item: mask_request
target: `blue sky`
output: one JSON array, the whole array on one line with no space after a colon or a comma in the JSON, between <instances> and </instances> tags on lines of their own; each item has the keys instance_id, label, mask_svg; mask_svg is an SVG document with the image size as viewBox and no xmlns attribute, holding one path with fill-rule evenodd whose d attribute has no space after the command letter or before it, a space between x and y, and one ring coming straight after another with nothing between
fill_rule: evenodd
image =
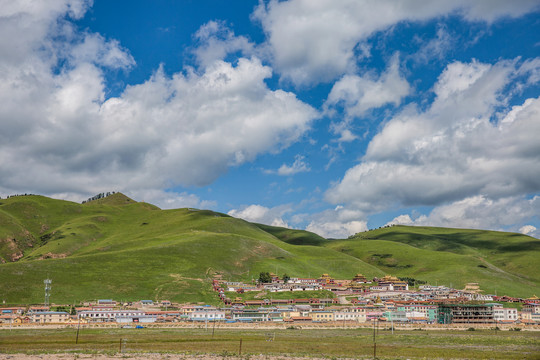
<instances>
[{"instance_id":1,"label":"blue sky","mask_svg":"<svg viewBox=\"0 0 540 360\"><path fill-rule=\"evenodd\" d=\"M540 236L540 1L336 1L328 0L250 1L151 1L56 0L46 1L0 1L0 188L0 196L30 192L79 202L99 192L121 191L139 201L146 201L164 208L192 207L212 209L252 221L314 231L324 236L338 238L391 223L505 230Z\"/></svg>"}]
</instances>

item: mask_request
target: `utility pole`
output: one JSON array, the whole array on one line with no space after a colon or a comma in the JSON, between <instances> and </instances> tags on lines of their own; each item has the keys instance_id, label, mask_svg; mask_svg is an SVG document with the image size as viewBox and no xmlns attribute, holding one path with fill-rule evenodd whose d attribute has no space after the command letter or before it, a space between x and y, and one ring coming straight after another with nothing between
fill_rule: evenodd
<instances>
[{"instance_id":1,"label":"utility pole","mask_svg":"<svg viewBox=\"0 0 540 360\"><path fill-rule=\"evenodd\" d=\"M76 344L78 344L79 333L80 327L80 314L78 314L78 324L76 336Z\"/></svg>"},{"instance_id":2,"label":"utility pole","mask_svg":"<svg viewBox=\"0 0 540 360\"><path fill-rule=\"evenodd\" d=\"M373 359L376 359L376 333L375 324L376 318L374 318L373 321Z\"/></svg>"}]
</instances>

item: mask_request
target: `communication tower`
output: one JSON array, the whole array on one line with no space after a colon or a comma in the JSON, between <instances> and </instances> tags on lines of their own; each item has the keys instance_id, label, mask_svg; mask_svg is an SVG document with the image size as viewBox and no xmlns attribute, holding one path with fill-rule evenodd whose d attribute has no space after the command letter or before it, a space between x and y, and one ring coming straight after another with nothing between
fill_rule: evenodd
<instances>
[{"instance_id":1,"label":"communication tower","mask_svg":"<svg viewBox=\"0 0 540 360\"><path fill-rule=\"evenodd\" d=\"M48 306L49 304L50 293L52 280L48 279L46 279L45 281L44 279L45 289L45 306Z\"/></svg>"}]
</instances>

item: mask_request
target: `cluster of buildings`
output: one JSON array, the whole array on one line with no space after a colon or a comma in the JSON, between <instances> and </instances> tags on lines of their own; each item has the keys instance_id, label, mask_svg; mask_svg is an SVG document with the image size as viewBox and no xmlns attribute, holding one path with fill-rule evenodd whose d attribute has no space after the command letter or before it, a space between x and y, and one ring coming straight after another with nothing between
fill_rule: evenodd
<instances>
[{"instance_id":1,"label":"cluster of buildings","mask_svg":"<svg viewBox=\"0 0 540 360\"><path fill-rule=\"evenodd\" d=\"M284 281L271 273L271 282L255 284L225 281L218 277L213 280L213 287L223 302L223 306L219 307L202 304L196 305L185 305L163 301L142 300L137 302L119 303L113 300L101 300L78 307L68 305L51 307L46 306L12 307L0 308L0 324L18 325L23 324L68 324L113 323L128 326L134 324L196 322L211 322L248 323L252 322L315 323L369 323L376 320L395 323L430 324L540 324L540 299L535 296L527 299L482 295L478 284L471 283L461 290L440 286L423 285L414 290L409 289L409 283L391 276L369 280L360 274L349 280L336 280L325 274L316 279L290 278ZM308 296L312 290L332 290L331 296L327 298L317 298ZM256 290L263 298L246 300L240 294ZM293 296L287 299L273 294L281 292L301 292L303 297ZM503 302L519 302L521 309L502 306ZM67 311L50 311L62 309Z\"/></svg>"},{"instance_id":2,"label":"cluster of buildings","mask_svg":"<svg viewBox=\"0 0 540 360\"><path fill-rule=\"evenodd\" d=\"M358 301L379 299L386 300L413 301L443 301L458 302L481 301L486 302L495 301L498 297L483 294L477 283L468 283L464 289L456 289L444 286L420 285L417 290L409 290L409 282L390 275L379 278L367 279L363 274L357 274L351 279L339 280L325 274L318 278L290 278L286 281L271 273L272 282L266 283L248 284L240 282L229 282L218 277L214 279L213 284L214 291L216 291L225 305L234 305L236 300L229 295L233 293L258 292L264 291L268 293L267 297L271 298L273 293L304 291L306 295L315 290L327 290L339 297L356 297ZM265 305L263 301L255 302L248 305ZM413 284L415 279L409 279ZM294 303L293 299L288 303Z\"/></svg>"},{"instance_id":3,"label":"cluster of buildings","mask_svg":"<svg viewBox=\"0 0 540 360\"><path fill-rule=\"evenodd\" d=\"M375 320L398 323L427 324L491 324L510 323L540 324L540 302L524 303L522 311L512 308L506 308L500 303L463 304L393 301L383 301L379 299L375 302L363 301L355 304L339 305L318 302L260 306L242 305L238 304L226 307L218 307L207 305L189 305L154 303L149 301L125 304L111 304L105 307L102 300L84 307L75 307L69 311L51 311L51 308L42 306L0 308L0 323L12 325L35 324L69 324L114 323L125 325L157 323L202 322L245 322L323 323L342 322L367 323ZM105 302L113 303L110 299Z\"/></svg>"}]
</instances>

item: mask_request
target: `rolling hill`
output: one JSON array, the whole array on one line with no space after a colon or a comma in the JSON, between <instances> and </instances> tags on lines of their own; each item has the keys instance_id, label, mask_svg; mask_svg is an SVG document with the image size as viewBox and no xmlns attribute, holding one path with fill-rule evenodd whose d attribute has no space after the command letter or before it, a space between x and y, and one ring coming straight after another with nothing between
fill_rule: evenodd
<instances>
[{"instance_id":1,"label":"rolling hill","mask_svg":"<svg viewBox=\"0 0 540 360\"><path fill-rule=\"evenodd\" d=\"M124 300L148 299L215 303L217 299L210 286L210 278L219 273L226 279L249 281L263 271L306 277L317 277L327 272L337 278L351 278L358 272L370 277L390 274L459 287L468 282L478 281L486 292L520 296L529 296L540 291L539 250L540 240L522 235L487 231L399 226L362 233L345 240L328 240L309 232L251 223L212 211L192 209L162 210L150 204L135 201L120 193L82 204L38 196L20 196L0 200L0 299L10 303L43 303L43 279L53 279L51 301L58 303L73 303L101 298Z\"/></svg>"}]
</instances>

